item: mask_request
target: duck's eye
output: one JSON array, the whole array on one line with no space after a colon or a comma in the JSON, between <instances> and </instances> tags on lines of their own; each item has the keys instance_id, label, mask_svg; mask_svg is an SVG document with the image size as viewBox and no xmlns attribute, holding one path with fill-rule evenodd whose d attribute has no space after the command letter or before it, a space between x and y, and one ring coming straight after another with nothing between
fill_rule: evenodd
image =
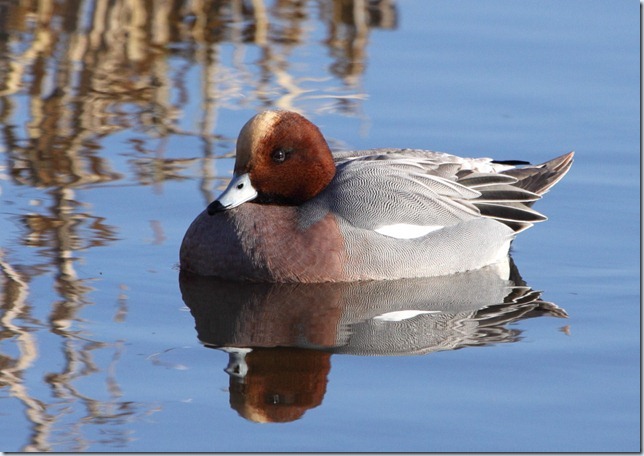
<instances>
[{"instance_id":1,"label":"duck's eye","mask_svg":"<svg viewBox=\"0 0 644 456\"><path fill-rule=\"evenodd\" d=\"M276 149L272 154L272 160L276 163L282 163L287 159L289 158L291 151L290 149L286 149L280 148L281 149Z\"/></svg>"}]
</instances>

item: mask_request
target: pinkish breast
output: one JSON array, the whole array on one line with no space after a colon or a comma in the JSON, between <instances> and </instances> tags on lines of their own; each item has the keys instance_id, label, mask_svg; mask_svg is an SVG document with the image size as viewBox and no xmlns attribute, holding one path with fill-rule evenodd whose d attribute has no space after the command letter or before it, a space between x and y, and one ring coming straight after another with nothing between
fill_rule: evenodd
<instances>
[{"instance_id":1,"label":"pinkish breast","mask_svg":"<svg viewBox=\"0 0 644 456\"><path fill-rule=\"evenodd\" d=\"M210 216L203 211L194 221L185 234L180 253L181 268L201 275L215 276L227 279L274 282L317 282L346 280L344 269L346 262L346 252L343 239L334 216L329 214L304 229L300 226L296 207L247 203L236 208Z\"/></svg>"}]
</instances>

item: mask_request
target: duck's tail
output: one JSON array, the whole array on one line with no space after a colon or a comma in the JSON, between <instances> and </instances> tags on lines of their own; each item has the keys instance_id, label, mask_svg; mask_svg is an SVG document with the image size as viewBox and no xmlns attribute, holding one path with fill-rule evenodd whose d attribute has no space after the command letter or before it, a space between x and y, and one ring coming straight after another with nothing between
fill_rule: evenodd
<instances>
[{"instance_id":1,"label":"duck's tail","mask_svg":"<svg viewBox=\"0 0 644 456\"><path fill-rule=\"evenodd\" d=\"M502 174L510 175L518 180L512 185L528 190L541 196L545 193L560 180L562 179L569 170L573 162L574 151L568 153L538 165L530 165L522 167L513 168L502 172Z\"/></svg>"},{"instance_id":2,"label":"duck's tail","mask_svg":"<svg viewBox=\"0 0 644 456\"><path fill-rule=\"evenodd\" d=\"M531 227L534 223L546 220L548 218L530 207L538 200L567 173L572 164L574 152L566 154L539 165L531 165L524 162L492 162L501 165L508 165L512 167L496 173L480 173L469 171L461 171L458 182L480 192L480 197L470 201L480 211L481 215L494 219L507 225L517 233Z\"/></svg>"}]
</instances>

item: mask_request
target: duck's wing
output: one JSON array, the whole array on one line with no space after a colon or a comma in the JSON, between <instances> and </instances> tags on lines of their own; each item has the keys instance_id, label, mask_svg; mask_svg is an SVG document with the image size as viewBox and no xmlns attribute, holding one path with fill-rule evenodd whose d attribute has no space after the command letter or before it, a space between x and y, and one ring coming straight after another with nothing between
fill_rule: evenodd
<instances>
[{"instance_id":1,"label":"duck's wing","mask_svg":"<svg viewBox=\"0 0 644 456\"><path fill-rule=\"evenodd\" d=\"M379 149L369 151L354 151L336 155L337 173L333 183L327 191L327 200L333 211L357 227L379 231L395 226L426 227L428 232L478 217L492 218L507 225L517 233L547 218L529 207L568 171L572 160L572 153L536 166L526 166L519 168L514 163L496 162L490 159L467 159L447 154L421 150Z\"/></svg>"},{"instance_id":2,"label":"duck's wing","mask_svg":"<svg viewBox=\"0 0 644 456\"><path fill-rule=\"evenodd\" d=\"M328 200L333 212L343 217L356 227L375 230L394 225L408 225L432 227L438 228L452 225L481 215L470 201L480 196L480 192L458 183L455 178L455 169L448 163L440 163L434 160L383 154L354 158L337 164L336 176L328 189Z\"/></svg>"}]
</instances>

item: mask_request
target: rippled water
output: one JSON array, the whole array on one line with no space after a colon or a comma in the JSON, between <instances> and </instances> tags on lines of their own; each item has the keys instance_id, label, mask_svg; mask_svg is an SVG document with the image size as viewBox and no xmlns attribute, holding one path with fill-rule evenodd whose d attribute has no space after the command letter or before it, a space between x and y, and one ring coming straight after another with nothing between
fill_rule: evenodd
<instances>
[{"instance_id":1,"label":"rippled water","mask_svg":"<svg viewBox=\"0 0 644 456\"><path fill-rule=\"evenodd\" d=\"M637 3L589 1L463 2L339 1L167 2L101 1L11 2L0 7L0 451L640 451L639 24ZM454 277L383 284L299 287L240 287L178 275L178 248L189 222L214 198L230 178L235 139L245 120L268 106L295 109L314 120L335 148L397 146L438 149L460 155L543 161L573 149L578 153L572 171L537 206L551 219L521 234L514 244L511 284L489 270Z\"/></svg>"}]
</instances>

